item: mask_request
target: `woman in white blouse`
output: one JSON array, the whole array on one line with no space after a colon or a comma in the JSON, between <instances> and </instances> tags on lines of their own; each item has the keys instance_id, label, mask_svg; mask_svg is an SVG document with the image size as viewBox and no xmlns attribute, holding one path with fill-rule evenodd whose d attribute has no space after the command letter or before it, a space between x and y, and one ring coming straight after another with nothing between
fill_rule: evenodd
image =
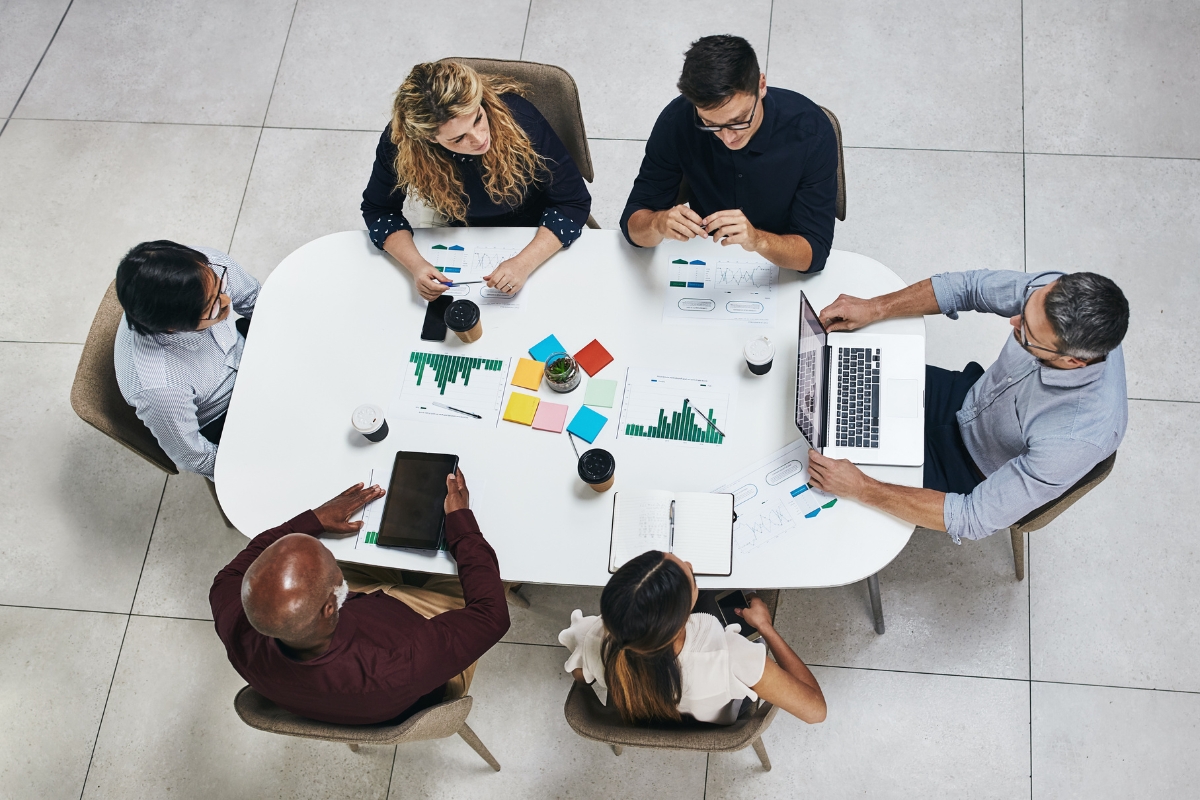
<instances>
[{"instance_id":1,"label":"woman in white blouse","mask_svg":"<svg viewBox=\"0 0 1200 800\"><path fill-rule=\"evenodd\" d=\"M651 550L625 564L608 582L601 596L601 617L584 617L579 609L572 613L571 626L559 634L559 641L572 651L565 667L577 681L597 684L607 692L626 723L678 721L685 715L702 722L733 724L742 708L743 700L756 701L759 697L812 724L825 720L826 702L814 676L773 628L767 606L757 597L737 613L761 632L765 644L746 641L735 624L725 630L714 616L691 612L699 595L690 564L669 553ZM768 646L777 660L767 659Z\"/></svg>"}]
</instances>

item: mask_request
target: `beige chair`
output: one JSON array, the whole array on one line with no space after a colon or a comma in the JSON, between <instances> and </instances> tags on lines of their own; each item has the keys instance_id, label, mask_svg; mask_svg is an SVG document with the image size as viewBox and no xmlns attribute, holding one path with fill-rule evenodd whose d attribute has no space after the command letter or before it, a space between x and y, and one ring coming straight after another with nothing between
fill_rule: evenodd
<instances>
[{"instance_id":1,"label":"beige chair","mask_svg":"<svg viewBox=\"0 0 1200 800\"><path fill-rule=\"evenodd\" d=\"M470 66L478 72L509 77L529 86L527 98L545 118L564 144L585 180L590 183L594 181L594 170L579 100L577 85L569 73L557 66L528 61L452 57L443 60L454 61ZM598 229L600 226L590 214L586 223L589 228Z\"/></svg>"},{"instance_id":2,"label":"beige chair","mask_svg":"<svg viewBox=\"0 0 1200 800\"><path fill-rule=\"evenodd\" d=\"M170 475L178 475L178 469L162 449L153 435L122 396L116 377L114 361L114 342L123 311L117 298L114 280L104 295L86 340L71 391L71 405L81 419ZM213 482L206 479L206 483L220 511L220 505ZM222 517L228 527L234 527L221 509Z\"/></svg>"},{"instance_id":3,"label":"beige chair","mask_svg":"<svg viewBox=\"0 0 1200 800\"><path fill-rule=\"evenodd\" d=\"M1094 467L1062 496L1046 504L1027 515L1010 528L1010 534L1013 552L1016 577L1019 582L1025 578L1024 533L1042 529L1108 477L1115 463L1115 452Z\"/></svg>"},{"instance_id":4,"label":"beige chair","mask_svg":"<svg viewBox=\"0 0 1200 800\"><path fill-rule=\"evenodd\" d=\"M235 696L234 707L239 717L250 727L271 733L347 744L356 753L361 745L381 745L388 746L420 741L445 738L457 734L496 771L500 771L500 765L467 724L466 720L474 700L469 696L447 701L418 712L398 725L340 725L315 721L291 713L279 707L249 686L245 686Z\"/></svg>"}]
</instances>

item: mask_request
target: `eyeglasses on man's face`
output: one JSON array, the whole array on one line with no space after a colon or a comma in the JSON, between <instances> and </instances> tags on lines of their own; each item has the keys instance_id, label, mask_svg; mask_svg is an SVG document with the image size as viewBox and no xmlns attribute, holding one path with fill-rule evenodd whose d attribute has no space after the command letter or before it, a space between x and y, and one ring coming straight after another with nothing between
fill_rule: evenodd
<instances>
[{"instance_id":1,"label":"eyeglasses on man's face","mask_svg":"<svg viewBox=\"0 0 1200 800\"><path fill-rule=\"evenodd\" d=\"M208 316L210 320L218 318L221 312L221 295L227 294L228 289L227 266L222 268L220 276L218 293Z\"/></svg>"},{"instance_id":2,"label":"eyeglasses on man's face","mask_svg":"<svg viewBox=\"0 0 1200 800\"><path fill-rule=\"evenodd\" d=\"M696 127L702 131L716 133L723 130L740 131L749 129L753 123L759 97L756 92L749 118L746 121L730 123L719 125L705 125L699 116L698 111L695 111L696 119Z\"/></svg>"},{"instance_id":3,"label":"eyeglasses on man's face","mask_svg":"<svg viewBox=\"0 0 1200 800\"><path fill-rule=\"evenodd\" d=\"M1019 343L1026 349L1033 349L1060 356L1072 357L1070 355L1061 351L1035 344L1029 341L1027 331L1027 327L1025 315L1028 303L1036 290L1044 287L1031 284L1025 287L1020 318Z\"/></svg>"}]
</instances>

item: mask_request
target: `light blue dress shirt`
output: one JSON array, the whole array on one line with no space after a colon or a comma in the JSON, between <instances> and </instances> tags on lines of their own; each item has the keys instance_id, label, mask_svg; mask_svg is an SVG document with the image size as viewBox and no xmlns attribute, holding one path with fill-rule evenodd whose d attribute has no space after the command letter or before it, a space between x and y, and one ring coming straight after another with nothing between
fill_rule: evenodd
<instances>
[{"instance_id":1,"label":"light blue dress shirt","mask_svg":"<svg viewBox=\"0 0 1200 800\"><path fill-rule=\"evenodd\" d=\"M1128 419L1126 380L1122 348L1118 346L1101 362L1068 371L1043 365L1010 335L998 358L968 393L957 418L966 448L986 479L968 495L947 493L944 505L944 523L956 544L962 538L979 539L1008 527L1032 511L1062 495L1098 463L1116 451L1124 435ZM1025 287L1047 285L1062 275L1056 272L1029 274L1005 269L936 274L931 280L940 311L955 320L959 311L969 310L1011 317L1021 313Z\"/></svg>"}]
</instances>

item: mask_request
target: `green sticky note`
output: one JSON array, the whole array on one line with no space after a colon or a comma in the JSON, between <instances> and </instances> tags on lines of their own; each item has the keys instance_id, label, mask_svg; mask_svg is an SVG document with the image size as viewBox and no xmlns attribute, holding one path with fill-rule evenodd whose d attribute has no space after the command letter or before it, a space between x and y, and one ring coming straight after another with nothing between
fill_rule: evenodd
<instances>
[{"instance_id":1,"label":"green sticky note","mask_svg":"<svg viewBox=\"0 0 1200 800\"><path fill-rule=\"evenodd\" d=\"M617 384L615 380L589 378L586 389L583 404L608 408L613 407Z\"/></svg>"}]
</instances>

